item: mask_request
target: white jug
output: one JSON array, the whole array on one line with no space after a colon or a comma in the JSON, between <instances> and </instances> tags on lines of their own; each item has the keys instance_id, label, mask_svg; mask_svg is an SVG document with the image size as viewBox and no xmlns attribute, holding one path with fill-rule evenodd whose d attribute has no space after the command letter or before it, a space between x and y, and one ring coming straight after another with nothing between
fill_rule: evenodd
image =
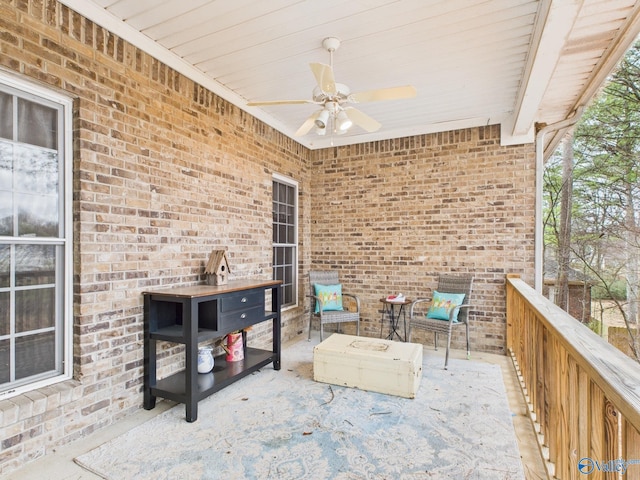
<instances>
[{"instance_id":1,"label":"white jug","mask_svg":"<svg viewBox=\"0 0 640 480\"><path fill-rule=\"evenodd\" d=\"M214 359L212 354L213 348L209 346L205 347L198 348L198 362L197 366L198 372L202 374L212 372L214 365Z\"/></svg>"}]
</instances>

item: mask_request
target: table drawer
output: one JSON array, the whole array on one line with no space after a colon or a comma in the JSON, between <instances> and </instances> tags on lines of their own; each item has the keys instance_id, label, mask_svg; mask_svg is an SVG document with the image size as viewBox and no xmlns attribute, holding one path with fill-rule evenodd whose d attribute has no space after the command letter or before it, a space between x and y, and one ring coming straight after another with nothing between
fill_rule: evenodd
<instances>
[{"instance_id":1,"label":"table drawer","mask_svg":"<svg viewBox=\"0 0 640 480\"><path fill-rule=\"evenodd\" d=\"M232 311L221 315L219 330L230 332L241 329L254 324L264 319L265 313L263 306L252 307L254 308L249 308Z\"/></svg>"},{"instance_id":2,"label":"table drawer","mask_svg":"<svg viewBox=\"0 0 640 480\"><path fill-rule=\"evenodd\" d=\"M249 292L242 294L220 298L221 306L221 312L228 312L241 309L246 309L254 307L262 307L264 310L264 294L263 290L258 292Z\"/></svg>"}]
</instances>

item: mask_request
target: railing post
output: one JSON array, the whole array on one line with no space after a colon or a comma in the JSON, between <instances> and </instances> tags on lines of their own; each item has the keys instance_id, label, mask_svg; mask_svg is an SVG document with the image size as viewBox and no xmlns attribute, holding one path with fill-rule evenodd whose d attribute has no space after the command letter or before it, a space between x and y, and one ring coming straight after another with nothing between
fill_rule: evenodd
<instances>
[{"instance_id":1,"label":"railing post","mask_svg":"<svg viewBox=\"0 0 640 480\"><path fill-rule=\"evenodd\" d=\"M516 274L507 274L507 281L506 288L507 292L506 305L506 334L507 350L515 351L516 345L514 342L515 338L513 337L516 335L514 321L519 317L515 311L518 307L517 298L511 291L512 288L508 280L511 278L520 278L520 276Z\"/></svg>"}]
</instances>

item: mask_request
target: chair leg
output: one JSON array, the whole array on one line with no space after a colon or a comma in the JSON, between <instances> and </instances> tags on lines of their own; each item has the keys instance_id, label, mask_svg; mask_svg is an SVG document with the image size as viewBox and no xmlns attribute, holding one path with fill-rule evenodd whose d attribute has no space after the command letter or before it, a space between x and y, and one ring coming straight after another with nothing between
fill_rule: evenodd
<instances>
[{"instance_id":1,"label":"chair leg","mask_svg":"<svg viewBox=\"0 0 640 480\"><path fill-rule=\"evenodd\" d=\"M469 360L471 355L470 348L470 342L469 329L469 325L467 322L466 327L466 334L467 352L467 359Z\"/></svg>"},{"instance_id":2,"label":"chair leg","mask_svg":"<svg viewBox=\"0 0 640 480\"><path fill-rule=\"evenodd\" d=\"M311 332L312 326L313 314L310 314L309 323L308 340L309 342L311 339Z\"/></svg>"},{"instance_id":3,"label":"chair leg","mask_svg":"<svg viewBox=\"0 0 640 480\"><path fill-rule=\"evenodd\" d=\"M320 342L324 341L323 340L323 327L322 318L320 321Z\"/></svg>"},{"instance_id":4,"label":"chair leg","mask_svg":"<svg viewBox=\"0 0 640 480\"><path fill-rule=\"evenodd\" d=\"M436 352L438 349L438 336L437 332L434 332L434 345Z\"/></svg>"},{"instance_id":5,"label":"chair leg","mask_svg":"<svg viewBox=\"0 0 640 480\"><path fill-rule=\"evenodd\" d=\"M450 348L451 338L451 331L449 331L449 333L447 337L447 344L445 358L445 364L444 369L446 370L448 365L448 361Z\"/></svg>"},{"instance_id":6,"label":"chair leg","mask_svg":"<svg viewBox=\"0 0 640 480\"><path fill-rule=\"evenodd\" d=\"M359 336L359 319L356 323L356 335Z\"/></svg>"},{"instance_id":7,"label":"chair leg","mask_svg":"<svg viewBox=\"0 0 640 480\"><path fill-rule=\"evenodd\" d=\"M409 327L407 334L407 342L411 342L412 334L411 324L410 322Z\"/></svg>"},{"instance_id":8,"label":"chair leg","mask_svg":"<svg viewBox=\"0 0 640 480\"><path fill-rule=\"evenodd\" d=\"M406 314L403 314L404 332L404 342L407 342L407 327L406 318Z\"/></svg>"}]
</instances>

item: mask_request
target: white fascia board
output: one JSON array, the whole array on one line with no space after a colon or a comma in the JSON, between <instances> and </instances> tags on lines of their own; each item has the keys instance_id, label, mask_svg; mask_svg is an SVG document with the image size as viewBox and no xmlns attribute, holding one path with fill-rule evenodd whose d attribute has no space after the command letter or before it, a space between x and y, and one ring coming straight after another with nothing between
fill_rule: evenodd
<instances>
[{"instance_id":1,"label":"white fascia board","mask_svg":"<svg viewBox=\"0 0 640 480\"><path fill-rule=\"evenodd\" d=\"M583 0L550 1L547 15L542 21L539 41L531 46L530 57L521 89L519 93L514 111L513 125L512 132L508 137L518 137L529 134L534 126L539 108L567 40L575 22L578 17L583 5Z\"/></svg>"}]
</instances>

